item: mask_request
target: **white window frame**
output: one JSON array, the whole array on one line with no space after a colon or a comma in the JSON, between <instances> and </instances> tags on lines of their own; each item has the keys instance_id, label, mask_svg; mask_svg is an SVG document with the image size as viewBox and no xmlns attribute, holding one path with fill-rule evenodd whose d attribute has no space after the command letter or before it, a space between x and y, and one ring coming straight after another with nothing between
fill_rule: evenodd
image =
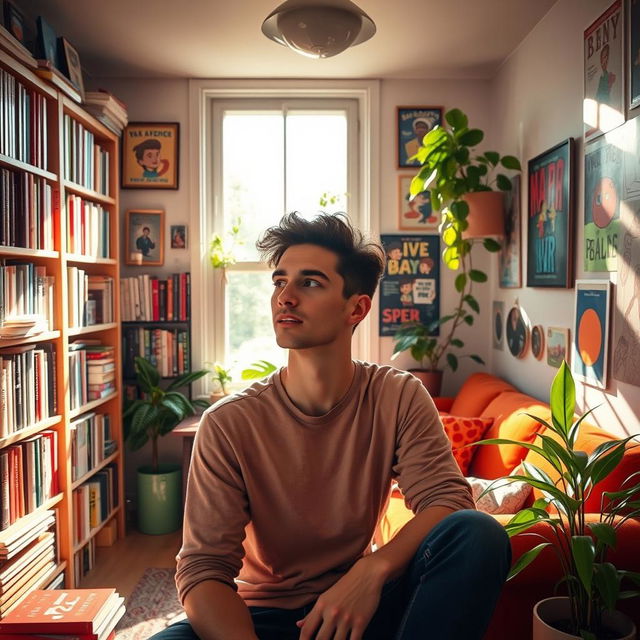
<instances>
[{"instance_id":1,"label":"white window frame","mask_svg":"<svg viewBox=\"0 0 640 640\"><path fill-rule=\"evenodd\" d=\"M191 256L191 348L193 368L205 367L204 363L221 357L224 351L224 288L221 281L221 274L211 268L208 258L208 243L215 229L221 226L221 196L215 191L221 183L221 168L213 166L214 145L221 143L214 136L214 104L250 99L271 100L289 105L294 109L297 101L317 98L355 101L358 110L357 163L349 167L349 171L355 171L356 193L351 194L349 209L355 202L359 216L352 215L353 221L366 233L378 238L379 232L379 81L250 80L189 80L189 196ZM356 358L376 361L379 356L379 343L376 333L378 308L377 295L369 318L359 326L354 337L353 352ZM208 382L206 378L194 386L195 395L201 395L208 390ZM252 270L251 263L245 263L245 270ZM253 268L260 269L257 262Z\"/></svg>"}]
</instances>

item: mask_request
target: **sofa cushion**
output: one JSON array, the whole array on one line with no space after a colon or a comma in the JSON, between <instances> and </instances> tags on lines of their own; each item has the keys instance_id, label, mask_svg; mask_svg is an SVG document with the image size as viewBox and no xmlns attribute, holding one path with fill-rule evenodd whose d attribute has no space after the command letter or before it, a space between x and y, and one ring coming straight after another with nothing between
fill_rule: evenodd
<instances>
[{"instance_id":1,"label":"sofa cushion","mask_svg":"<svg viewBox=\"0 0 640 640\"><path fill-rule=\"evenodd\" d=\"M504 438L527 443L533 442L542 425L532 418L524 414L525 412L540 416L545 420L549 420L550 410L548 406L525 394L514 391L506 391L501 394L490 403L482 413L480 417L494 417L494 424L484 435L484 439L495 438ZM475 451L469 471L469 475L482 478L494 479L503 476L507 476L526 457L528 450L524 446L501 444L499 445L484 445L473 447Z\"/></svg>"},{"instance_id":2,"label":"sofa cushion","mask_svg":"<svg viewBox=\"0 0 640 640\"><path fill-rule=\"evenodd\" d=\"M488 373L475 373L468 377L462 386L448 412L455 416L475 417L480 416L485 408L500 394L505 391L515 391L515 388L507 382Z\"/></svg>"},{"instance_id":3,"label":"sofa cushion","mask_svg":"<svg viewBox=\"0 0 640 640\"><path fill-rule=\"evenodd\" d=\"M463 475L467 474L474 452L474 448L467 446L482 439L487 430L493 423L493 418L481 418L477 417L473 418L448 415L441 415L441 419L443 424L444 429L452 445L453 455Z\"/></svg>"},{"instance_id":4,"label":"sofa cushion","mask_svg":"<svg viewBox=\"0 0 640 640\"><path fill-rule=\"evenodd\" d=\"M490 480L468 476L467 480L471 487L477 510L492 514L514 514L524 507L531 493L531 486L524 482L508 481L504 479ZM521 472L520 464L514 469L511 476ZM481 494L488 489L487 493Z\"/></svg>"}]
</instances>

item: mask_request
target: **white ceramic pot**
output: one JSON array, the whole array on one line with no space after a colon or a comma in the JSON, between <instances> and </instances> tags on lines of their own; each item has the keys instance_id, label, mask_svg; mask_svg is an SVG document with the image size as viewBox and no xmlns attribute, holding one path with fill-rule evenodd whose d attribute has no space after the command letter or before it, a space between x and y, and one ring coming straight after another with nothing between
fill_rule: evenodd
<instances>
[{"instance_id":1,"label":"white ceramic pot","mask_svg":"<svg viewBox=\"0 0 640 640\"><path fill-rule=\"evenodd\" d=\"M569 599L565 597L551 597L538 602L535 606L533 612L533 640L580 640L579 636L569 634L555 628L554 623L570 619ZM604 615L604 622L611 631L619 635L612 636L617 640L636 640L636 629L633 621L620 612L615 611Z\"/></svg>"}]
</instances>

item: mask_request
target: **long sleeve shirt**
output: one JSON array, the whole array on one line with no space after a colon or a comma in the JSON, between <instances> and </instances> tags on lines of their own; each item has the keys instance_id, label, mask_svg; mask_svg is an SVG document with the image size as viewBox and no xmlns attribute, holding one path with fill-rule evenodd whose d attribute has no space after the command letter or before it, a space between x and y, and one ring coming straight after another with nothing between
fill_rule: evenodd
<instances>
[{"instance_id":1,"label":"long sleeve shirt","mask_svg":"<svg viewBox=\"0 0 640 640\"><path fill-rule=\"evenodd\" d=\"M370 551L373 532L387 504L392 479L396 479L410 508L417 513L430 506L445 506L454 510L475 508L469 487L455 463L435 406L421 383L410 374L387 366L356 362L354 377L346 395L327 413L320 416L306 416L291 402L282 384L279 372L216 404L204 413L195 440L187 490L182 547L178 555L176 581L182 602L190 589L203 580L217 580L235 588L249 606L296 608L313 601L344 575L359 558Z\"/></svg>"}]
</instances>

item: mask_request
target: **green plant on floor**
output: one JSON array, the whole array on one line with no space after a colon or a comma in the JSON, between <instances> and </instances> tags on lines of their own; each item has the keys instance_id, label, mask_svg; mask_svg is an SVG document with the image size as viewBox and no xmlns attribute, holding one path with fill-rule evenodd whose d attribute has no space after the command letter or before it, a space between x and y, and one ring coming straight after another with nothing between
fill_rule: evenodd
<instances>
[{"instance_id":1,"label":"green plant on floor","mask_svg":"<svg viewBox=\"0 0 640 640\"><path fill-rule=\"evenodd\" d=\"M241 378L244 380L253 380L265 378L272 373L277 370L277 366L266 360L259 360L259 361L252 363L250 367L244 369L241 373Z\"/></svg>"},{"instance_id":2,"label":"green plant on floor","mask_svg":"<svg viewBox=\"0 0 640 640\"><path fill-rule=\"evenodd\" d=\"M609 476L621 461L626 448L635 436L609 441L599 446L590 454L575 448L576 437L581 424L592 410L575 419L575 384L567 364L564 360L552 383L550 393L551 423L527 413L547 429L539 434L540 445L500 438L483 440L476 444L514 444L536 452L558 475L556 482L544 471L531 463L523 463L524 472L495 482L523 481L545 495L515 515L505 527L509 537L525 532L538 523L548 524L547 534L534 533L544 540L519 558L511 569L509 580L534 561L544 548L551 547L560 561L563 576L558 584L564 584L570 601L571 619L569 632L585 640L597 640L603 637L603 612L613 610L618 599L640 595L640 574L616 568L608 558L608 552L616 546L616 531L626 520L640 516L640 471L630 474L624 481L618 491L604 492L598 522L587 521L587 501L595 486ZM632 590L623 590L622 583L628 583ZM484 492L495 488L495 483Z\"/></svg>"},{"instance_id":3,"label":"green plant on floor","mask_svg":"<svg viewBox=\"0 0 640 640\"><path fill-rule=\"evenodd\" d=\"M210 403L198 399L191 401L179 390L206 375L208 370L194 371L180 375L171 381L165 389L160 386L161 376L156 367L139 355L135 359L136 382L143 396L128 403L123 415L126 440L133 451L140 449L150 440L152 445L152 472L159 473L158 439L172 431L184 418L195 413L195 407L207 408Z\"/></svg>"}]
</instances>

